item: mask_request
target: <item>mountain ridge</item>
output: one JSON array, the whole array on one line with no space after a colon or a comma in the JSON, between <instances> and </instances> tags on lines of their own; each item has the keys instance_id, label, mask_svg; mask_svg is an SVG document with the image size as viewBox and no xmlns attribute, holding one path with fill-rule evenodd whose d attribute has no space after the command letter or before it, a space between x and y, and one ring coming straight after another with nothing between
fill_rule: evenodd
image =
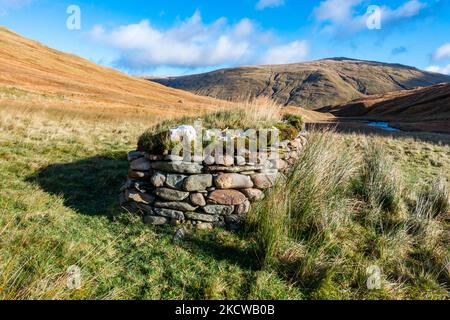
<instances>
[{"instance_id":1,"label":"mountain ridge","mask_svg":"<svg viewBox=\"0 0 450 320\"><path fill-rule=\"evenodd\" d=\"M300 106L311 110L319 109L326 106L338 104L367 96L401 90L406 90L450 81L450 76L420 70L406 65L353 59L342 57L336 57L307 62L281 65L264 65L222 69L200 74L176 77L158 78L147 79L171 87L190 91L197 94L228 100L237 100L243 97L268 96L286 106Z\"/></svg>"}]
</instances>

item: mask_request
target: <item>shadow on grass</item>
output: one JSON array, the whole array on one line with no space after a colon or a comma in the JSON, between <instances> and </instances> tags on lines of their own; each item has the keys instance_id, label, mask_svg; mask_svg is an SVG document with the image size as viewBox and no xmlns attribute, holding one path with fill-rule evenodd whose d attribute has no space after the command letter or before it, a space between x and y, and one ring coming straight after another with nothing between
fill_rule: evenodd
<instances>
[{"instance_id":1,"label":"shadow on grass","mask_svg":"<svg viewBox=\"0 0 450 320\"><path fill-rule=\"evenodd\" d=\"M44 191L54 195L62 196L64 200L64 205L72 209L81 214L93 216L104 215L110 216L115 213L119 212L118 197L120 186L127 174L128 165L125 153L113 153L80 160L71 163L53 164L41 170L36 174L27 178L27 182L34 183L40 186Z\"/></svg>"},{"instance_id":2,"label":"shadow on grass","mask_svg":"<svg viewBox=\"0 0 450 320\"><path fill-rule=\"evenodd\" d=\"M217 261L225 261L231 264L238 265L241 269L255 270L259 269L256 257L251 249L247 247L243 248L239 246L230 245L221 243L218 239L211 239L211 235L206 234L202 235L198 234L194 236L190 236L183 240L182 247L196 254L201 254L212 257Z\"/></svg>"}]
</instances>

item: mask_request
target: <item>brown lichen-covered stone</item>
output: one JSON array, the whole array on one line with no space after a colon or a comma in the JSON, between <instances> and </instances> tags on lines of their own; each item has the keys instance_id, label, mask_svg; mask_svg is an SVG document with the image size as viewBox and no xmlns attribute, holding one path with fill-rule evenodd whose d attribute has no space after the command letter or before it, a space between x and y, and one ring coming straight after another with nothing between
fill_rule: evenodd
<instances>
[{"instance_id":1,"label":"brown lichen-covered stone","mask_svg":"<svg viewBox=\"0 0 450 320\"><path fill-rule=\"evenodd\" d=\"M248 200L243 203L235 206L234 213L238 215L242 215L246 214L250 211L251 207L250 200L249 202Z\"/></svg>"},{"instance_id":2,"label":"brown lichen-covered stone","mask_svg":"<svg viewBox=\"0 0 450 320\"><path fill-rule=\"evenodd\" d=\"M247 199L244 194L236 190L230 189L228 190L216 190L210 193L208 197L208 198L218 204L225 205L239 205L245 202Z\"/></svg>"},{"instance_id":3,"label":"brown lichen-covered stone","mask_svg":"<svg viewBox=\"0 0 450 320\"><path fill-rule=\"evenodd\" d=\"M159 173L155 173L150 179L150 181L154 187L158 188L163 187L166 180L166 176L164 174L157 172Z\"/></svg>"},{"instance_id":4,"label":"brown lichen-covered stone","mask_svg":"<svg viewBox=\"0 0 450 320\"><path fill-rule=\"evenodd\" d=\"M215 184L218 189L238 189L251 188L253 187L253 183L250 177L249 176L235 173L228 173L226 174L222 174L218 176L215 180Z\"/></svg>"},{"instance_id":5,"label":"brown lichen-covered stone","mask_svg":"<svg viewBox=\"0 0 450 320\"><path fill-rule=\"evenodd\" d=\"M274 185L276 181L277 175L273 174L260 173L258 174L252 175L251 178L256 188L261 189L265 189L272 188Z\"/></svg>"},{"instance_id":6,"label":"brown lichen-covered stone","mask_svg":"<svg viewBox=\"0 0 450 320\"><path fill-rule=\"evenodd\" d=\"M206 206L206 201L202 193L194 193L190 194L190 200L193 205L202 207Z\"/></svg>"},{"instance_id":7,"label":"brown lichen-covered stone","mask_svg":"<svg viewBox=\"0 0 450 320\"><path fill-rule=\"evenodd\" d=\"M240 191L252 202L263 200L265 196L264 192L258 189L252 188L248 189L244 189Z\"/></svg>"}]
</instances>

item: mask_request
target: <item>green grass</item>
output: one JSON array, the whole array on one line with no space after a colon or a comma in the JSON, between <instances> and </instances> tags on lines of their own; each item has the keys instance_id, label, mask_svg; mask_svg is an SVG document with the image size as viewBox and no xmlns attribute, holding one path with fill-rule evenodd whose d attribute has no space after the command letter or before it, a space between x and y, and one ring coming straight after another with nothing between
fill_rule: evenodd
<instances>
[{"instance_id":1,"label":"green grass","mask_svg":"<svg viewBox=\"0 0 450 320\"><path fill-rule=\"evenodd\" d=\"M422 271L408 276L414 280L414 285L393 287L374 292L365 289L365 267L373 262L372 251L391 270L396 270L400 257L406 253L417 256L410 263L428 259L443 262L449 253L434 251L430 241L441 242L442 230L448 230L441 222L436 225L432 219L416 221L416 233L422 235L413 238L423 249L409 253L409 246L398 248L396 240L406 237L402 229L383 234L368 228L356 219L328 228L329 224L320 224L312 214L306 221L312 226L333 231L319 237L303 238L305 229L294 239L287 237L286 230L278 229L286 241L269 243L276 256L264 268L260 267L261 257L253 237L246 233L234 233L218 229L213 232L194 232L179 243L173 243L174 227L154 227L143 225L140 219L122 212L118 206L118 191L127 173L126 152L135 148L139 135L145 130L145 125L120 122L103 122L72 119L71 115L56 118L0 109L0 299L262 299L439 298L448 297L448 290L439 285L433 275L436 264L424 266ZM400 167L405 166L406 186L416 185L419 180L441 176L448 180L449 165L444 156L449 154L449 147L419 142L380 140L392 156L398 156ZM82 273L82 287L78 290L71 290L66 287L67 278L66 269L72 265L80 266ZM347 147L349 137L337 136L341 141L342 152L359 149L354 143ZM337 206L320 204L320 199L310 195L315 208L325 214L325 210ZM429 161L425 166L421 155L427 153L443 164L437 168ZM261 230L261 234L270 231L271 216ZM337 195L333 190L323 190L320 196ZM411 156L405 152L412 144L417 150ZM429 240L429 233L422 230L432 230L436 235ZM355 137L351 141L358 143L363 137ZM349 212L357 212L349 205ZM341 259L350 255L352 259Z\"/></svg>"},{"instance_id":2,"label":"green grass","mask_svg":"<svg viewBox=\"0 0 450 320\"><path fill-rule=\"evenodd\" d=\"M144 130L142 126L129 131L132 125L83 122L67 119L62 122L20 115L9 118L2 116L0 135L0 299L30 298L83 299L225 299L255 298L294 299L302 297L299 291L275 275L259 272L250 243L240 235L220 230L209 233L196 232L190 235L180 244L173 244L172 239L176 229L172 227L158 228L143 225L139 218L123 214L118 205L118 191L127 173L126 153L134 148L138 135ZM66 269L73 264L82 269L82 290L67 290L66 285Z\"/></svg>"},{"instance_id":3,"label":"green grass","mask_svg":"<svg viewBox=\"0 0 450 320\"><path fill-rule=\"evenodd\" d=\"M349 138L325 131L312 133L298 163L288 175L251 213L249 235L253 240L262 267L278 274L288 281L297 285L307 299L445 299L449 297L450 277L448 267L449 257L448 216L449 212L448 171L442 172L436 182L429 181L403 187L403 175L397 173L396 164L386 150L386 142L381 138L365 138L360 151L356 146L361 138L352 137L354 142L346 147ZM377 266L381 271L381 287L376 290L369 290L366 285L367 271L370 266ZM397 143L402 146L405 140ZM412 163L411 159L403 159Z\"/></svg>"}]
</instances>

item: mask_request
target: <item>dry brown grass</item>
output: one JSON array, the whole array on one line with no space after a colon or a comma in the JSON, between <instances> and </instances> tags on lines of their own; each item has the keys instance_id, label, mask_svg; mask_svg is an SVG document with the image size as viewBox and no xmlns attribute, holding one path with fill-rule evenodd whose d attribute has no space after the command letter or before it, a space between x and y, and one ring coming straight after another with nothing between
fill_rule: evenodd
<instances>
[{"instance_id":1,"label":"dry brown grass","mask_svg":"<svg viewBox=\"0 0 450 320\"><path fill-rule=\"evenodd\" d=\"M0 67L2 71L0 75L0 95L12 100L17 100L19 94L21 100L26 96L25 102L38 102L39 107L44 104L34 99L45 100L50 98L52 108L58 106L62 108L73 109L80 113L89 113L90 109L99 107L101 111L117 117L129 116L138 118L142 116L165 117L184 115L197 115L216 110L224 106L225 102L166 87L143 79L134 78L115 70L99 66L87 60L49 48L37 42L22 37L0 26ZM25 95L22 90L29 93ZM47 100L45 105L50 104Z\"/></svg>"}]
</instances>

